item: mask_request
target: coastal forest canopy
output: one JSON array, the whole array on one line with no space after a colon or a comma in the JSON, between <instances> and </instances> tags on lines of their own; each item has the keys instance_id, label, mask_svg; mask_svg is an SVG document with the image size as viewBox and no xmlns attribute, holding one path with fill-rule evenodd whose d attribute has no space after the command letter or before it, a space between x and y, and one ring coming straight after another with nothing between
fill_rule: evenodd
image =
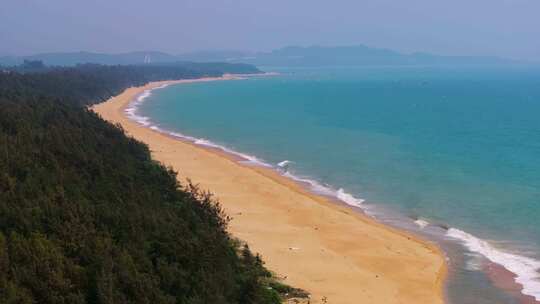
<instances>
[{"instance_id":1,"label":"coastal forest canopy","mask_svg":"<svg viewBox=\"0 0 540 304\"><path fill-rule=\"evenodd\" d=\"M21 73L14 70L4 70L0 75L0 303L279 303L285 293L296 291L276 281L258 256L227 233L227 218L211 196L191 185L179 185L176 173L153 160L146 145L126 136L121 128L104 121L85 107L116 95L127 87L141 85L151 81L221 75L227 73L259 71L250 66L221 64L184 64L165 66L114 66L84 65L73 68L40 68L36 71Z\"/></svg>"}]
</instances>

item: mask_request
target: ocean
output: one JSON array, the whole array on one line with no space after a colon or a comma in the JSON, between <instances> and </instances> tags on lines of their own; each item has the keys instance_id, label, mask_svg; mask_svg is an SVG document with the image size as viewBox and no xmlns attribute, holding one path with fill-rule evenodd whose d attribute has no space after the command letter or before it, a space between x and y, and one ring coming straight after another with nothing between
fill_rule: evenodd
<instances>
[{"instance_id":1,"label":"ocean","mask_svg":"<svg viewBox=\"0 0 540 304\"><path fill-rule=\"evenodd\" d=\"M141 95L128 111L133 118L146 125L179 136L186 136L200 144L219 147L242 155L247 162L274 167L290 177L310 184L313 191L336 197L385 223L412 231L438 243L446 251L451 269L446 292L450 303L521 303L520 294L540 299L540 67L502 67L379 67L261 68L280 75L249 77L239 80L192 83L170 86ZM515 276L517 291L510 291L499 275L508 271Z\"/></svg>"}]
</instances>

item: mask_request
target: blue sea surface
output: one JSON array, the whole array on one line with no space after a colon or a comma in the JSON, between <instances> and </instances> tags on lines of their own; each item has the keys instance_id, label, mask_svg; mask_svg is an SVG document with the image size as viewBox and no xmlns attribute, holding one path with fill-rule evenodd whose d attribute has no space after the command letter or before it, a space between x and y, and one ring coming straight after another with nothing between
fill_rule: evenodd
<instances>
[{"instance_id":1,"label":"blue sea surface","mask_svg":"<svg viewBox=\"0 0 540 304\"><path fill-rule=\"evenodd\" d=\"M450 240L463 247L463 262L458 265L448 291L450 301L457 303L489 303L495 300L511 304L516 300L492 287L489 278L473 265L484 260L500 264L516 274L525 287L523 293L540 298L540 282L538 269L540 265L540 67L333 67L329 68L272 68L281 75L257 77L240 80L182 84L154 91L137 109L138 115L145 116L160 128L207 140L259 158L270 164L290 160L289 172L297 176L305 177L365 200L365 207L394 212L405 217L429 222L428 226L445 227L441 239ZM455 291L464 286L469 287L469 292Z\"/></svg>"}]
</instances>

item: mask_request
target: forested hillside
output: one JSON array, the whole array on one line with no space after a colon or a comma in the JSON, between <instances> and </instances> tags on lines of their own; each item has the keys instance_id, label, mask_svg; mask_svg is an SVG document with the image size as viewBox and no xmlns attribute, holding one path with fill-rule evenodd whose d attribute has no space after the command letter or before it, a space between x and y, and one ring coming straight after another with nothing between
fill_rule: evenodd
<instances>
[{"instance_id":1,"label":"forested hillside","mask_svg":"<svg viewBox=\"0 0 540 304\"><path fill-rule=\"evenodd\" d=\"M39 62L29 62L18 67L5 68L4 72L0 73L0 94L4 95L15 92L26 95L44 95L71 103L83 105L100 102L118 94L129 86L138 86L153 81L207 77L216 77L228 73L234 74L261 73L256 67L244 64L210 63L178 63L167 65L121 66L107 66L91 64L80 65L75 68L64 68L40 66Z\"/></svg>"},{"instance_id":2,"label":"forested hillside","mask_svg":"<svg viewBox=\"0 0 540 304\"><path fill-rule=\"evenodd\" d=\"M227 218L212 197L190 185L178 185L175 173L150 158L148 147L125 135L121 129L106 122L82 106L106 99L128 87L154 80L216 76L229 71L203 68L169 67L109 67L92 65L30 74L0 73L0 303L279 303L284 293L294 291L274 280L261 259L226 233Z\"/></svg>"}]
</instances>

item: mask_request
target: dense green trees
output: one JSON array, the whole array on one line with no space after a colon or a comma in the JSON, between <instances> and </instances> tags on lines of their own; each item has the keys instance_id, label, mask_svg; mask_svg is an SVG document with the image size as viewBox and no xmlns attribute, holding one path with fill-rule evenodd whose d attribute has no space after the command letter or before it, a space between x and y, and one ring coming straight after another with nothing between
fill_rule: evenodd
<instances>
[{"instance_id":1,"label":"dense green trees","mask_svg":"<svg viewBox=\"0 0 540 304\"><path fill-rule=\"evenodd\" d=\"M211 196L191 185L179 185L174 172L151 159L148 148L142 143L126 136L121 129L106 122L82 106L105 99L131 85L139 85L150 80L215 75L223 72L188 69L181 67L155 68L83 66L72 69L55 70L37 74L3 73L0 77L0 303L280 303L280 297L274 286L279 286L264 267L261 258L252 254L249 249L230 237L226 230L227 218Z\"/></svg>"},{"instance_id":2,"label":"dense green trees","mask_svg":"<svg viewBox=\"0 0 540 304\"><path fill-rule=\"evenodd\" d=\"M0 94L4 96L13 92L35 95L44 95L72 103L83 105L100 102L120 93L124 89L130 86L138 86L153 81L221 76L225 73L261 73L256 67L243 64L213 63L177 63L166 65L120 66L107 66L91 64L80 65L75 68L53 68L49 67L37 68L38 62L10 68L0 73Z\"/></svg>"}]
</instances>

